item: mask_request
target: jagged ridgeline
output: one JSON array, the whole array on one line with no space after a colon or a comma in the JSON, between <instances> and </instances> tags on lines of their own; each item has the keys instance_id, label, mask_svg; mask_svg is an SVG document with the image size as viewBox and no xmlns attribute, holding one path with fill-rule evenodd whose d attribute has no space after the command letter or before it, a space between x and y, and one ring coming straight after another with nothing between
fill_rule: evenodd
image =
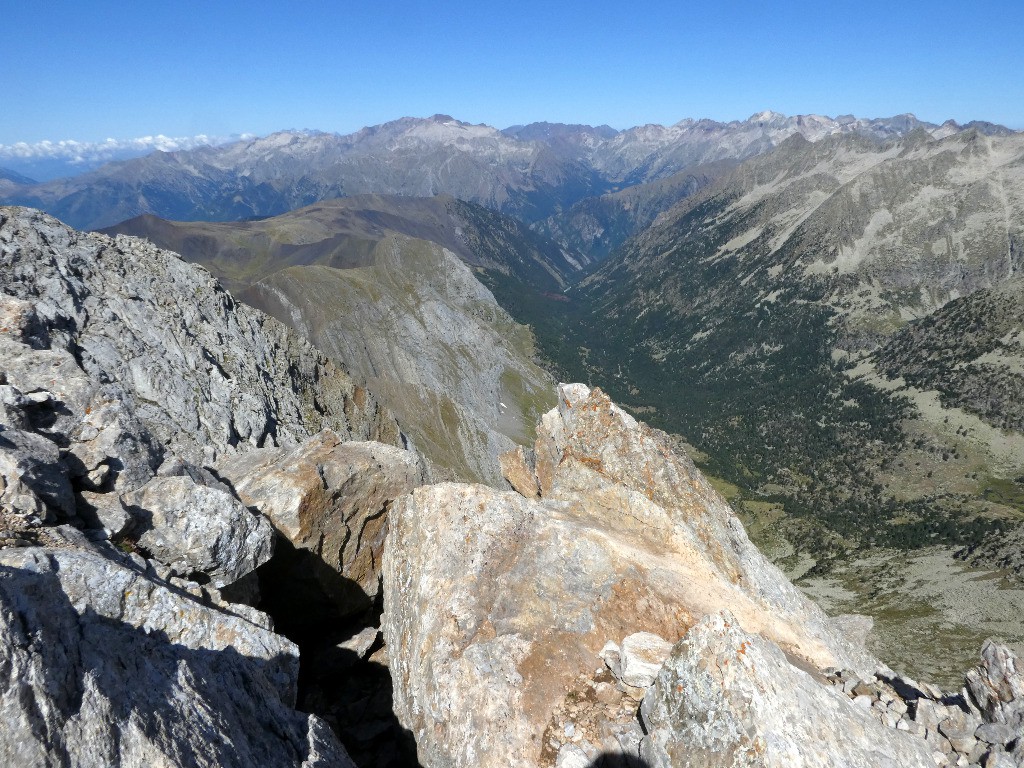
<instances>
[{"instance_id":1,"label":"jagged ridgeline","mask_svg":"<svg viewBox=\"0 0 1024 768\"><path fill-rule=\"evenodd\" d=\"M759 155L795 133L813 140L836 133L851 133L878 138L897 136L919 127L939 137L962 129L954 123L931 125L908 115L868 120L851 117L790 116L765 111L744 121L683 120L673 126L645 125L622 131L601 127L541 123L499 130L485 125L472 125L441 114L426 119L404 118L346 135L289 131L221 146L152 155L110 164L78 176L34 185L21 177L0 185L0 202L42 208L78 228L101 228L147 212L170 219L233 220L276 215L323 200L362 194L425 196L446 193L531 222L543 222L588 198L643 183L666 179L696 166ZM606 241L589 233L595 221L616 238L633 217L645 218L646 201L676 194L685 175L636 201L631 196L587 206L568 217L550 222L572 242L602 250ZM979 124L977 128L994 133L1008 133L1002 126Z\"/></svg>"}]
</instances>

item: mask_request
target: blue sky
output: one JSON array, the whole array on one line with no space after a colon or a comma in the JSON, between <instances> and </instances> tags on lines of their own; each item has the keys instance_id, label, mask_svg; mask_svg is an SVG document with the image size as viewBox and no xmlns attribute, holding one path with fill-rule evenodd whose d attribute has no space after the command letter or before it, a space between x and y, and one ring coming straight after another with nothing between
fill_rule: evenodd
<instances>
[{"instance_id":1,"label":"blue sky","mask_svg":"<svg viewBox=\"0 0 1024 768\"><path fill-rule=\"evenodd\" d=\"M346 132L406 115L427 116L439 112L500 127L539 120L628 126L652 122L667 124L688 116L740 120L759 110L873 117L909 112L930 121L984 119L1024 129L1024 71L1021 60L1024 2L1009 2L749 2L520 2L241 3L228 1L135 3L79 0L75 2L6 3L0 37L0 70L3 74L0 144L67 139L85 141L153 135L267 133L287 127Z\"/></svg>"}]
</instances>

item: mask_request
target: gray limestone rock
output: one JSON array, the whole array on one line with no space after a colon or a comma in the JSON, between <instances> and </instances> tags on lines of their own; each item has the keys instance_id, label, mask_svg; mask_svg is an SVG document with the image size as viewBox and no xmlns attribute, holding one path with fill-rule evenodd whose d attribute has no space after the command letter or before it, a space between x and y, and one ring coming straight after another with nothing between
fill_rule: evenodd
<instances>
[{"instance_id":1,"label":"gray limestone rock","mask_svg":"<svg viewBox=\"0 0 1024 768\"><path fill-rule=\"evenodd\" d=\"M38 505L33 498L40 500L45 506L43 520L54 521L59 516L66 518L75 514L75 501L67 469L61 459L58 446L40 435L16 429L9 429L0 424L0 471L5 487L0 493L0 503L16 512L21 507L39 515Z\"/></svg>"},{"instance_id":2,"label":"gray limestone rock","mask_svg":"<svg viewBox=\"0 0 1024 768\"><path fill-rule=\"evenodd\" d=\"M134 520L133 532L138 543L156 559L168 565L181 575L205 574L217 588L233 583L269 560L273 552L274 532L270 522L260 514L253 512L231 495L219 489L198 485L188 476L155 478L140 489L123 496L123 501Z\"/></svg>"},{"instance_id":3,"label":"gray limestone rock","mask_svg":"<svg viewBox=\"0 0 1024 768\"><path fill-rule=\"evenodd\" d=\"M885 768L934 767L934 762L924 742L897 730L887 729L865 710L852 705L841 693L816 681L811 675L793 665L776 645L742 630L735 618L728 614L704 617L674 648L654 686L648 689L640 711L647 734L641 743L640 756L651 768L738 768L742 766L801 768Z\"/></svg>"},{"instance_id":4,"label":"gray limestone rock","mask_svg":"<svg viewBox=\"0 0 1024 768\"><path fill-rule=\"evenodd\" d=\"M138 239L77 232L38 211L4 207L0 211L0 293L18 302L5 311L21 323L7 339L23 344L35 325L44 328L40 345L68 369L80 367L93 387L113 383L131 398L136 415L161 445L197 464L207 463L209 452L221 453L275 445L292 446L327 426L351 438L403 443L396 424L372 397L294 333L266 315L236 302L206 271ZM67 378L75 391L55 393L74 415L84 413L89 401L81 370ZM38 364L20 378L40 375ZM25 392L30 391L12 377L10 382Z\"/></svg>"},{"instance_id":5,"label":"gray limestone rock","mask_svg":"<svg viewBox=\"0 0 1024 768\"><path fill-rule=\"evenodd\" d=\"M124 504L120 496L115 493L96 493L88 491L82 491L77 497L77 509L79 516L88 529L102 531L105 538L113 539L127 533L134 524L135 520Z\"/></svg>"},{"instance_id":6,"label":"gray limestone rock","mask_svg":"<svg viewBox=\"0 0 1024 768\"><path fill-rule=\"evenodd\" d=\"M335 768L352 765L328 728L318 718L292 710L298 670L297 649L289 641L237 616L206 606L189 594L155 582L142 573L91 552L32 549L0 550L0 720L0 760L4 765L144 768L187 765L199 768L250 768L255 765Z\"/></svg>"},{"instance_id":7,"label":"gray limestone rock","mask_svg":"<svg viewBox=\"0 0 1024 768\"><path fill-rule=\"evenodd\" d=\"M981 664L967 673L966 680L968 691L987 722L1007 724L1024 730L1024 662L1007 647L989 640L983 646Z\"/></svg>"}]
</instances>

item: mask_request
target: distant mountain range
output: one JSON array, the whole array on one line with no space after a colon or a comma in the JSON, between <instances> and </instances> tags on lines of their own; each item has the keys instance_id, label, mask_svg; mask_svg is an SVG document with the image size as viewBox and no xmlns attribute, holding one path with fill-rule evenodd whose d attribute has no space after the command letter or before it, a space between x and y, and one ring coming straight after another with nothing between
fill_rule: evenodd
<instances>
[{"instance_id":1,"label":"distant mountain range","mask_svg":"<svg viewBox=\"0 0 1024 768\"><path fill-rule=\"evenodd\" d=\"M239 297L298 329L388 405L436 474L501 484L492 460L504 447L530 442L532 417L549 406L547 367L563 380L598 384L639 417L679 436L730 500L759 545L804 584L856 597L841 609L878 616L881 636L898 645L909 627L930 639L950 620L964 633L992 633L991 625L952 617L921 596L910 615L906 589L882 598L858 572L863 557L881 557L880 571L899 572L906 551L941 552L954 570L953 553L1024 575L1018 544L1024 536L1024 317L1024 135L988 123L928 125L910 116L873 120L764 114L732 123L693 121L631 129L538 123L500 131L443 117L398 120L347 136L289 132L218 148L155 155L54 184L10 184L21 194L48 195L71 214L108 222L140 209L177 211L177 219L238 218L234 221L169 221L146 212L108 230L141 236L209 267ZM994 613L999 603L980 588L968 601ZM956 656L941 643L928 652L928 667ZM965 580L936 576L935 595Z\"/></svg>"},{"instance_id":2,"label":"distant mountain range","mask_svg":"<svg viewBox=\"0 0 1024 768\"><path fill-rule=\"evenodd\" d=\"M237 134L230 136L212 136L201 134L196 136L172 137L161 135L151 135L126 139L109 138L101 141L47 140L9 144L0 144L0 165L25 177L41 181L45 181L79 175L97 169L106 163L140 157L156 151L170 152L193 149L201 146L220 145L252 136Z\"/></svg>"},{"instance_id":3,"label":"distant mountain range","mask_svg":"<svg viewBox=\"0 0 1024 768\"><path fill-rule=\"evenodd\" d=\"M886 119L831 118L812 115L791 117L764 111L745 121L684 120L672 126L647 125L617 132L612 128L539 123L500 130L484 125L472 125L441 114L426 119L404 118L346 135L287 131L224 145L153 154L110 164L78 176L41 183L0 188L0 202L41 208L80 228L100 228L146 213L177 220L234 220L275 215L325 199L362 194L425 196L443 193L506 213L529 223L546 220L586 198L661 179L716 161L739 160L767 151L795 133L813 142L834 134L853 133L880 141L920 129L937 138L963 130L952 121L939 125L923 122L908 114ZM971 126L986 134L1006 134L1006 127L978 123Z\"/></svg>"},{"instance_id":4,"label":"distant mountain range","mask_svg":"<svg viewBox=\"0 0 1024 768\"><path fill-rule=\"evenodd\" d=\"M4 168L0 168L0 194L6 191L11 191L15 190L19 187L34 184L37 182L27 177L12 170Z\"/></svg>"}]
</instances>

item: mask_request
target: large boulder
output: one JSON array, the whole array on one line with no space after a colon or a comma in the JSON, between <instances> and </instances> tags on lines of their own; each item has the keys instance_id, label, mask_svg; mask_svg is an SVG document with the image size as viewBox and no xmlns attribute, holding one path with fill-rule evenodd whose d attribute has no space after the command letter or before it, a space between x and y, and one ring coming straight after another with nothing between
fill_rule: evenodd
<instances>
[{"instance_id":1,"label":"large boulder","mask_svg":"<svg viewBox=\"0 0 1024 768\"><path fill-rule=\"evenodd\" d=\"M83 768L178 766L250 768L255 765L335 768L352 765L329 729L318 718L293 710L299 662L296 646L269 630L156 580L141 570L89 551L0 548L0 719L0 763L12 766L79 766Z\"/></svg>"},{"instance_id":2,"label":"large boulder","mask_svg":"<svg viewBox=\"0 0 1024 768\"><path fill-rule=\"evenodd\" d=\"M217 465L217 473L246 504L264 514L292 547L283 548L277 581L315 581L305 595L292 594L289 599L295 606L321 592L340 615L364 610L377 598L388 511L394 499L406 494L422 482L422 470L414 453L376 442L346 442L336 433L327 429L292 449L264 449L234 456Z\"/></svg>"},{"instance_id":3,"label":"large boulder","mask_svg":"<svg viewBox=\"0 0 1024 768\"><path fill-rule=\"evenodd\" d=\"M168 565L179 574L195 578L200 575L217 587L228 585L245 576L270 559L274 545L274 529L266 518L250 510L237 499L225 491L200 485L187 475L155 478L140 489L125 495L121 499L136 522L131 532L137 544L157 560Z\"/></svg>"},{"instance_id":4,"label":"large boulder","mask_svg":"<svg viewBox=\"0 0 1024 768\"><path fill-rule=\"evenodd\" d=\"M818 682L812 672L794 666L778 646L762 637L742 630L729 613L704 618L673 648L654 685L647 690L640 710L646 733L640 748L641 759L651 768L768 768L815 768L840 765L846 768L933 768L936 764L926 740L887 727L836 689Z\"/></svg>"},{"instance_id":5,"label":"large boulder","mask_svg":"<svg viewBox=\"0 0 1024 768\"><path fill-rule=\"evenodd\" d=\"M599 391L576 385L559 389L560 406L542 418L535 455L540 501L480 486L447 484L418 489L395 504L384 562L384 632L394 677L396 714L417 739L420 760L427 766L538 765L554 759L551 745L573 734L562 760L639 741L600 714L605 705L583 706L604 682L580 683L605 667L599 653L606 645L643 631L674 642L704 617L728 607L742 631L764 639L806 669L847 668L869 672L879 663L853 643L756 550L728 506L687 458L673 452L668 437L630 418Z\"/></svg>"}]
</instances>

